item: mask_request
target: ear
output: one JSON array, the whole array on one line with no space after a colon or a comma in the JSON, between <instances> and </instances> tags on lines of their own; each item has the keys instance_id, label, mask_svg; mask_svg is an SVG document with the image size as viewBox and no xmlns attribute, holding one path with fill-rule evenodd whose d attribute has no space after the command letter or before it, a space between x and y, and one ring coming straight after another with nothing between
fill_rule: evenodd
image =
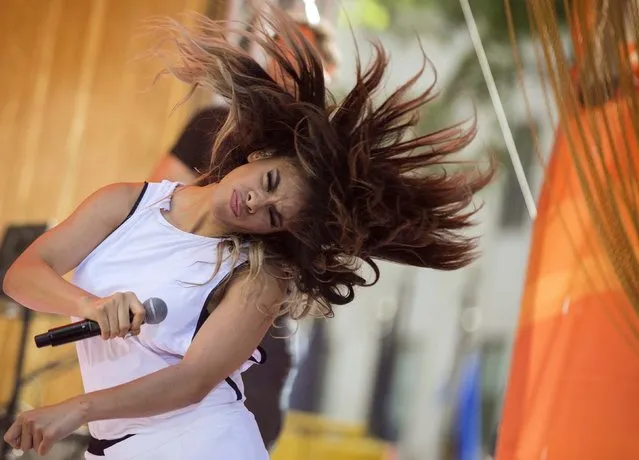
<instances>
[{"instance_id":1,"label":"ear","mask_svg":"<svg viewBox=\"0 0 639 460\"><path fill-rule=\"evenodd\" d=\"M268 153L263 151L253 151L247 158L248 162L251 163L258 160L263 160L271 157L271 154Z\"/></svg>"}]
</instances>

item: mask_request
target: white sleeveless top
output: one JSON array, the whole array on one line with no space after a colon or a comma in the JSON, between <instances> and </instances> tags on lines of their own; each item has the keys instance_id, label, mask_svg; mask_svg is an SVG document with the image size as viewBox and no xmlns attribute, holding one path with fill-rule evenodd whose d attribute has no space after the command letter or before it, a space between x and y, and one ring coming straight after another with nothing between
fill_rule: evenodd
<instances>
[{"instance_id":1,"label":"white sleeveless top","mask_svg":"<svg viewBox=\"0 0 639 460\"><path fill-rule=\"evenodd\" d=\"M163 299L169 308L166 319L158 325L142 325L140 334L136 337L118 338L106 341L96 337L77 342L76 345L85 393L108 388L131 381L180 362L192 342L198 323L205 319L207 298L230 271L232 260L228 253L217 274L213 277L219 239L200 236L182 231L168 222L160 211L170 209L172 194L178 182L147 183L129 217L90 254L76 269L73 283L94 295L104 297L117 292L133 292L142 302L151 297ZM254 363L263 363L267 357L259 347L244 365L216 387L199 403L182 409L150 417L96 421L88 423L91 434L98 439L116 439L129 434L142 433L194 419L204 411L216 410L215 406L243 401L243 386L240 374ZM238 264L247 260L242 255Z\"/></svg>"}]
</instances>

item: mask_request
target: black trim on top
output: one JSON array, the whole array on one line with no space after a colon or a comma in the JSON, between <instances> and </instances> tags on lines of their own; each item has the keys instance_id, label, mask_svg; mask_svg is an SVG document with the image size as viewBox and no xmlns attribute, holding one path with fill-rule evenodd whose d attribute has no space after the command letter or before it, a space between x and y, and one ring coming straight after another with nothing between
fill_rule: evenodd
<instances>
[{"instance_id":1,"label":"black trim on top","mask_svg":"<svg viewBox=\"0 0 639 460\"><path fill-rule=\"evenodd\" d=\"M208 310L208 305L216 290L217 286L211 290L211 291L208 295L201 310L196 326L193 336L194 338L208 318L210 314ZM235 381L231 377L227 377L225 381L235 392L236 396L236 400L239 401L243 399L243 395Z\"/></svg>"},{"instance_id":2,"label":"black trim on top","mask_svg":"<svg viewBox=\"0 0 639 460\"><path fill-rule=\"evenodd\" d=\"M194 338L210 315L208 308L209 303L212 299L215 293L217 288L228 279L224 278L221 283L214 287L208 294L202 307L195 329L192 339ZM227 377L225 381L235 392L238 401L242 400L243 395L235 381L231 377ZM247 359L258 364L264 364L267 360L267 354L263 347L259 346L257 348L260 353L260 359L258 362L252 355ZM236 270L241 267L246 264L241 264Z\"/></svg>"},{"instance_id":3,"label":"black trim on top","mask_svg":"<svg viewBox=\"0 0 639 460\"><path fill-rule=\"evenodd\" d=\"M142 200L145 193L148 187L148 182L145 181L142 189L137 199L129 213L123 222L125 222L134 214Z\"/></svg>"},{"instance_id":4,"label":"black trim on top","mask_svg":"<svg viewBox=\"0 0 639 460\"><path fill-rule=\"evenodd\" d=\"M255 359L252 354L249 358L249 360L257 364L264 364L267 360L267 355L266 351L263 347L259 346L258 345L257 349L260 353L260 359L259 361Z\"/></svg>"},{"instance_id":5,"label":"black trim on top","mask_svg":"<svg viewBox=\"0 0 639 460\"><path fill-rule=\"evenodd\" d=\"M227 377L225 380L229 385L235 392L237 401L238 401L242 400L243 396L238 386L235 382L231 377Z\"/></svg>"},{"instance_id":6,"label":"black trim on top","mask_svg":"<svg viewBox=\"0 0 639 460\"><path fill-rule=\"evenodd\" d=\"M213 299L214 295L219 287L226 282L230 274L227 274L221 281L219 284L212 288L212 289L209 293L206 298L200 314L198 320L192 339L193 339L204 323L210 314L208 310L208 306L212 299Z\"/></svg>"},{"instance_id":7,"label":"black trim on top","mask_svg":"<svg viewBox=\"0 0 639 460\"><path fill-rule=\"evenodd\" d=\"M148 182L145 181L142 189L136 200L136 201L130 211L126 217L118 226L114 231L114 232L120 228L130 217L132 217L142 200L147 190L148 186Z\"/></svg>"},{"instance_id":8,"label":"black trim on top","mask_svg":"<svg viewBox=\"0 0 639 460\"><path fill-rule=\"evenodd\" d=\"M131 434L115 439L107 440L97 439L90 435L89 440L87 452L93 455L98 456L105 456L104 450L135 435Z\"/></svg>"},{"instance_id":9,"label":"black trim on top","mask_svg":"<svg viewBox=\"0 0 639 460\"><path fill-rule=\"evenodd\" d=\"M200 313L192 339L193 340L200 329L208 318L210 314L208 311L208 305L215 292L217 286L212 289L206 298L203 306Z\"/></svg>"}]
</instances>

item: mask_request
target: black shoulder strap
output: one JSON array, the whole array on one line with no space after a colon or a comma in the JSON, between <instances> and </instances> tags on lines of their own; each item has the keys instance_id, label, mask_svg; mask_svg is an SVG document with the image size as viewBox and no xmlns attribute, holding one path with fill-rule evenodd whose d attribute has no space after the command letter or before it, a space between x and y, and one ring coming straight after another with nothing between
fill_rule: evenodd
<instances>
[{"instance_id":1,"label":"black shoulder strap","mask_svg":"<svg viewBox=\"0 0 639 460\"><path fill-rule=\"evenodd\" d=\"M148 187L148 182L145 181L142 189L136 201L126 217L118 226L114 231L114 232L117 230L134 214L142 200Z\"/></svg>"},{"instance_id":2,"label":"black shoulder strap","mask_svg":"<svg viewBox=\"0 0 639 460\"><path fill-rule=\"evenodd\" d=\"M244 262L236 267L233 272L226 275L211 291L208 295L201 310L196 327L193 335L193 339L211 313L208 310L209 303L214 299L216 295L220 295L220 299L224 296L224 291L220 292L220 289L224 290L227 282L228 282L230 277L234 275L243 270L248 268L248 262ZM214 309L218 306L216 304L213 309Z\"/></svg>"},{"instance_id":3,"label":"black shoulder strap","mask_svg":"<svg viewBox=\"0 0 639 460\"><path fill-rule=\"evenodd\" d=\"M193 339L211 314L208 310L208 306L218 291L218 289L224 289L224 287L229 278L232 274L230 272L218 285L214 287L208 295L201 310L193 336ZM225 380L228 385L234 390L236 396L236 400L239 401L243 399L243 395L236 382L230 377L225 378ZM248 358L259 364L265 361L266 357L266 354L261 347L258 347L263 358L260 362L251 357ZM240 269L249 264L245 263L237 266L233 274L235 274Z\"/></svg>"},{"instance_id":4,"label":"black shoulder strap","mask_svg":"<svg viewBox=\"0 0 639 460\"><path fill-rule=\"evenodd\" d=\"M145 181L142 189L137 199L129 213L123 222L125 222L134 214L142 200L148 187L148 182Z\"/></svg>"}]
</instances>

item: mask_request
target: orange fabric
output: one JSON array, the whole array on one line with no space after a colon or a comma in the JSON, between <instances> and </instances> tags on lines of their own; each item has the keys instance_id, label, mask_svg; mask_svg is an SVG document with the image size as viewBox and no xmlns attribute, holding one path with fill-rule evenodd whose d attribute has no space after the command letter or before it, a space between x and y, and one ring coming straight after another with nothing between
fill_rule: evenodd
<instances>
[{"instance_id":1,"label":"orange fabric","mask_svg":"<svg viewBox=\"0 0 639 460\"><path fill-rule=\"evenodd\" d=\"M596 173L608 179L607 187L617 196L622 192L622 181L639 197L637 178L639 159L639 144L632 134L631 122L623 102L616 101L578 115L588 132L585 144L570 144L569 139L579 139L576 119L558 132L538 206L538 217L534 225L531 251L498 443L497 460L616 460L639 459L639 443L636 439L639 422L639 333L639 320L622 288L598 235L577 176L573 153L583 161L593 154L598 136L602 137L601 151L605 162ZM639 246L639 237L631 228L628 212L620 211L627 233ZM602 113L609 119L610 137L604 128ZM624 135L630 147L627 152Z\"/></svg>"}]
</instances>

